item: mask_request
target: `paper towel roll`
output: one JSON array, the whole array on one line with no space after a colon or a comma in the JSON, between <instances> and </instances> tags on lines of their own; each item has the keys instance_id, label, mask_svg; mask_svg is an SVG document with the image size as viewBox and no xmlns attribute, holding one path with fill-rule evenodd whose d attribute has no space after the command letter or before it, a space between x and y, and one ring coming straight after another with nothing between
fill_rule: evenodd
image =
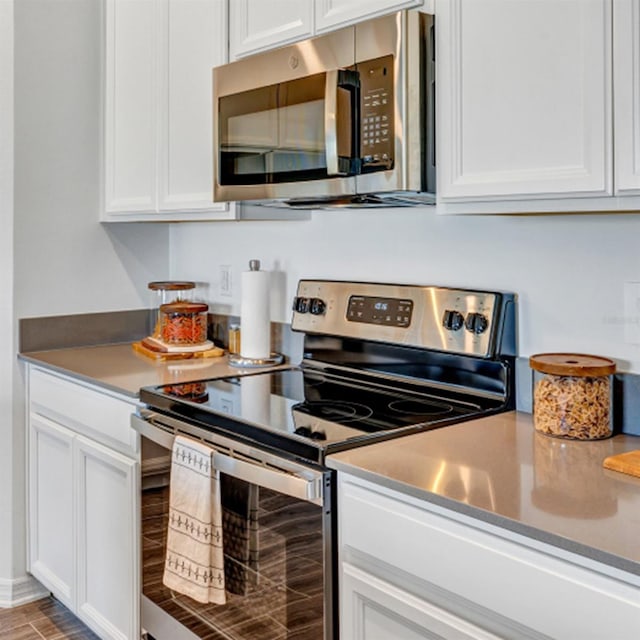
<instances>
[{"instance_id":1,"label":"paper towel roll","mask_svg":"<svg viewBox=\"0 0 640 640\"><path fill-rule=\"evenodd\" d=\"M268 358L271 353L270 328L270 272L259 270L259 261L251 261L252 269L241 274L241 356L245 358L258 359ZM257 267L254 271L253 267Z\"/></svg>"}]
</instances>

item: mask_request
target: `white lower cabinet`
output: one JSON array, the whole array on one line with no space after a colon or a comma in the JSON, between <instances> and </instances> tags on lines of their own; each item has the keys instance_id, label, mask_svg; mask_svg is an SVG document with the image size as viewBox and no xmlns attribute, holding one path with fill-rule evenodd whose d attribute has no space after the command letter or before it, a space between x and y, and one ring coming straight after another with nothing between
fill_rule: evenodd
<instances>
[{"instance_id":1,"label":"white lower cabinet","mask_svg":"<svg viewBox=\"0 0 640 640\"><path fill-rule=\"evenodd\" d=\"M138 508L138 474L139 462L136 439L129 436L129 415L135 410L135 403L32 367L29 376L29 459L28 476L29 524L29 571L103 640L138 640L140 636L139 613L139 579L140 566ZM85 404L96 408L82 416L77 409Z\"/></svg>"},{"instance_id":2,"label":"white lower cabinet","mask_svg":"<svg viewBox=\"0 0 640 640\"><path fill-rule=\"evenodd\" d=\"M528 539L419 499L340 472L338 488L340 587L340 637L352 640L410 640L426 639L467 640L518 640L523 639L554 640L634 640L640 632L640 577Z\"/></svg>"},{"instance_id":3,"label":"white lower cabinet","mask_svg":"<svg viewBox=\"0 0 640 640\"><path fill-rule=\"evenodd\" d=\"M38 415L31 415L29 431L29 535L30 571L68 607L73 608L76 600L76 551L75 529L73 521L74 507L73 446L74 436L73 432Z\"/></svg>"},{"instance_id":4,"label":"white lower cabinet","mask_svg":"<svg viewBox=\"0 0 640 640\"><path fill-rule=\"evenodd\" d=\"M137 548L138 542L138 531L136 507L138 461L123 456L85 438L78 436L76 442L77 482L77 607L78 615L104 638L137 638L135 623L137 616L134 606L138 598L139 573Z\"/></svg>"}]
</instances>

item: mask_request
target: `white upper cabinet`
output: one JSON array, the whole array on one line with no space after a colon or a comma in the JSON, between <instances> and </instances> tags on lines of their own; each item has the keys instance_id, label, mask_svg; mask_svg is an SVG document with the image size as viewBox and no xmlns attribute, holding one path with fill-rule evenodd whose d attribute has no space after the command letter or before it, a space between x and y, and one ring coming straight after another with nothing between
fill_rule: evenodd
<instances>
[{"instance_id":1,"label":"white upper cabinet","mask_svg":"<svg viewBox=\"0 0 640 640\"><path fill-rule=\"evenodd\" d=\"M227 29L226 0L105 0L105 19L104 209L103 220L133 219L179 220L192 219L226 219L235 217L235 212L227 203L212 203L212 179L213 175L211 69L227 60Z\"/></svg>"},{"instance_id":2,"label":"white upper cabinet","mask_svg":"<svg viewBox=\"0 0 640 640\"><path fill-rule=\"evenodd\" d=\"M351 24L366 18L372 18L400 10L423 5L423 0L315 0L315 21L316 33L320 33Z\"/></svg>"},{"instance_id":3,"label":"white upper cabinet","mask_svg":"<svg viewBox=\"0 0 640 640\"><path fill-rule=\"evenodd\" d=\"M304 39L314 35L341 28L362 20L376 17L402 9L424 5L424 0L229 0L229 38L230 56L232 60L261 51L270 49Z\"/></svg>"},{"instance_id":4,"label":"white upper cabinet","mask_svg":"<svg viewBox=\"0 0 640 640\"><path fill-rule=\"evenodd\" d=\"M612 195L611 40L611 0L436 0L436 9L438 105L438 196L440 201L557 198ZM638 62L636 26L636 56L634 64Z\"/></svg>"},{"instance_id":5,"label":"white upper cabinet","mask_svg":"<svg viewBox=\"0 0 640 640\"><path fill-rule=\"evenodd\" d=\"M229 5L229 53L232 60L252 53L306 38L313 34L313 0L230 0Z\"/></svg>"},{"instance_id":6,"label":"white upper cabinet","mask_svg":"<svg viewBox=\"0 0 640 640\"><path fill-rule=\"evenodd\" d=\"M640 195L640 75L638 71L640 63L640 0L614 0L613 5L614 62L615 166L615 195Z\"/></svg>"}]
</instances>

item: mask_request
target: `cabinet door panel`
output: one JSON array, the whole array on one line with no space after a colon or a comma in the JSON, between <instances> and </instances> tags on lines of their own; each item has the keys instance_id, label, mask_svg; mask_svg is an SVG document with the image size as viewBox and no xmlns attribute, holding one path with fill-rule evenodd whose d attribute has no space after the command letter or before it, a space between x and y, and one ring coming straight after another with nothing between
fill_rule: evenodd
<instances>
[{"instance_id":1,"label":"cabinet door panel","mask_svg":"<svg viewBox=\"0 0 640 640\"><path fill-rule=\"evenodd\" d=\"M258 51L275 47L311 36L313 32L313 0L233 0L229 5L229 50L231 60Z\"/></svg>"},{"instance_id":2,"label":"cabinet door panel","mask_svg":"<svg viewBox=\"0 0 640 640\"><path fill-rule=\"evenodd\" d=\"M159 4L153 0L107 0L105 7L106 13L106 43L107 53L105 61L106 81L105 132L105 208L107 212L129 211L152 212L156 209L156 181L157 77L158 40L156 26Z\"/></svg>"},{"instance_id":3,"label":"cabinet door panel","mask_svg":"<svg viewBox=\"0 0 640 640\"><path fill-rule=\"evenodd\" d=\"M423 5L423 0L315 0L315 11L316 33L332 30L361 20L379 16L403 9Z\"/></svg>"},{"instance_id":4,"label":"cabinet door panel","mask_svg":"<svg viewBox=\"0 0 640 640\"><path fill-rule=\"evenodd\" d=\"M226 62L226 40L217 36L226 20L226 3L222 0L168 0L165 7L163 55L163 67L160 104L162 105L160 142L161 157L160 210L190 209L217 209L224 212L229 208L225 203L213 204L212 99L212 68Z\"/></svg>"},{"instance_id":5,"label":"cabinet door panel","mask_svg":"<svg viewBox=\"0 0 640 640\"><path fill-rule=\"evenodd\" d=\"M616 172L615 187L616 195L640 195L640 75L637 71L640 67L640 0L617 0L613 3L614 73L615 142L615 168Z\"/></svg>"},{"instance_id":6,"label":"cabinet door panel","mask_svg":"<svg viewBox=\"0 0 640 640\"><path fill-rule=\"evenodd\" d=\"M73 609L75 605L75 533L73 499L74 494L73 473L73 433L45 418L31 413L29 435L29 539L30 571L68 607Z\"/></svg>"},{"instance_id":7,"label":"cabinet door panel","mask_svg":"<svg viewBox=\"0 0 640 640\"><path fill-rule=\"evenodd\" d=\"M440 199L527 198L585 194L608 195L612 189L610 82L611 47L611 4L605 0L518 0L449 0L438 2L437 43L438 69L438 189Z\"/></svg>"},{"instance_id":8,"label":"cabinet door panel","mask_svg":"<svg viewBox=\"0 0 640 640\"><path fill-rule=\"evenodd\" d=\"M78 490L78 615L101 636L120 640L138 638L138 617L136 604L139 592L138 562L137 463L78 435L77 440Z\"/></svg>"}]
</instances>

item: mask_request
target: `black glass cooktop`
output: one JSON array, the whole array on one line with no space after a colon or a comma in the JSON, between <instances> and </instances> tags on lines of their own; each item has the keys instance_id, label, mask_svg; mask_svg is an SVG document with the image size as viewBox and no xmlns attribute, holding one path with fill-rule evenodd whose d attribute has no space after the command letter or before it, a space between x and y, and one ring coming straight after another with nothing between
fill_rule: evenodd
<instances>
[{"instance_id":1,"label":"black glass cooktop","mask_svg":"<svg viewBox=\"0 0 640 640\"><path fill-rule=\"evenodd\" d=\"M485 401L466 395L443 394L439 389L391 387L389 382L330 375L314 370L298 368L210 380L141 389L141 399L151 407L216 426L248 425L270 434L275 434L325 450L339 450L367 440L374 440L405 429L409 431L449 424L490 410Z\"/></svg>"}]
</instances>

